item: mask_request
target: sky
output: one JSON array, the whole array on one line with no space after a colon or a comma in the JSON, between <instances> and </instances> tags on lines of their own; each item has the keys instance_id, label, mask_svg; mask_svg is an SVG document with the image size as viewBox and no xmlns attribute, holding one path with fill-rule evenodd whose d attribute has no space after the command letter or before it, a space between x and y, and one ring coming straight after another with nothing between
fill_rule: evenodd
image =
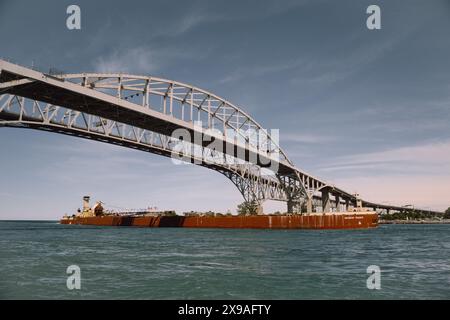
<instances>
[{"instance_id":1,"label":"sky","mask_svg":"<svg viewBox=\"0 0 450 320\"><path fill-rule=\"evenodd\" d=\"M22 65L38 67L42 70L53 68L69 73L90 72L123 72L161 77L188 83L212 92L240 106L267 129L280 129L280 144L296 166L350 192L358 192L365 200L399 205L412 204L418 207L445 210L450 204L450 4L447 0L423 1L376 0L218 1L48 1L0 0L0 56ZM102 200L109 208L144 208L150 206L181 212L193 210L235 211L243 199L232 183L219 173L197 166L175 166L168 158L92 141L26 129L0 128L0 219L57 219L65 213L73 214L80 206L82 195L91 195L94 200ZM366 27L367 7L376 3L381 9L381 30L370 30ZM81 8L81 30L68 30L66 8L75 3ZM268 201L263 205L266 212L285 209L285 203Z\"/></svg>"}]
</instances>

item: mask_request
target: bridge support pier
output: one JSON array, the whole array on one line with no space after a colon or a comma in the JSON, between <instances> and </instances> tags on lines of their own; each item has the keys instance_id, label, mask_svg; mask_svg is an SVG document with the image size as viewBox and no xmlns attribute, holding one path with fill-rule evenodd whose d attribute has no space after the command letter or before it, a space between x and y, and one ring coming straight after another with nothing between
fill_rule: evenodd
<instances>
[{"instance_id":1,"label":"bridge support pier","mask_svg":"<svg viewBox=\"0 0 450 320\"><path fill-rule=\"evenodd\" d=\"M287 213L291 214L295 212L295 208L296 204L294 201L290 200L288 200L287 205Z\"/></svg>"},{"instance_id":2,"label":"bridge support pier","mask_svg":"<svg viewBox=\"0 0 450 320\"><path fill-rule=\"evenodd\" d=\"M306 209L308 214L312 213L313 212L313 208L312 197L310 197L312 198L308 197L306 203Z\"/></svg>"},{"instance_id":3,"label":"bridge support pier","mask_svg":"<svg viewBox=\"0 0 450 320\"><path fill-rule=\"evenodd\" d=\"M298 199L294 200L293 201L292 199L287 201L287 213L292 214L301 214L304 209L304 203Z\"/></svg>"},{"instance_id":4,"label":"bridge support pier","mask_svg":"<svg viewBox=\"0 0 450 320\"><path fill-rule=\"evenodd\" d=\"M328 190L322 190L322 208L323 213L330 212L331 208L330 194Z\"/></svg>"},{"instance_id":5,"label":"bridge support pier","mask_svg":"<svg viewBox=\"0 0 450 320\"><path fill-rule=\"evenodd\" d=\"M341 199L339 195L337 195L335 196L336 208L336 212L340 212L341 210Z\"/></svg>"},{"instance_id":6,"label":"bridge support pier","mask_svg":"<svg viewBox=\"0 0 450 320\"><path fill-rule=\"evenodd\" d=\"M258 202L256 212L257 215L262 215L264 214L263 209L263 208L262 204Z\"/></svg>"}]
</instances>

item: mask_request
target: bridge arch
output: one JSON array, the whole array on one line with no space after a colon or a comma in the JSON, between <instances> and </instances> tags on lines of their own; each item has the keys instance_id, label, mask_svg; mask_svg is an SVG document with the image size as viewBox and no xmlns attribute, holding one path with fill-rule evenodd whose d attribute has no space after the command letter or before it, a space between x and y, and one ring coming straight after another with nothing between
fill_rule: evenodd
<instances>
[{"instance_id":1,"label":"bridge arch","mask_svg":"<svg viewBox=\"0 0 450 320\"><path fill-rule=\"evenodd\" d=\"M0 60L0 126L28 128L48 131L120 145L169 157L179 154L185 160L218 171L231 180L241 193L246 201L278 200L288 202L288 212L298 211L306 205L306 212L312 212L314 204L320 200L324 209L330 209L333 202L338 210L344 200L345 205L356 204L357 197L295 167L275 138L241 108L210 92L184 83L155 77L113 73L48 74ZM173 147L182 141L171 136L175 129L183 129L193 136L199 135L202 139L182 143L188 147L182 151ZM212 140L222 147L219 151L209 146ZM374 208L384 207L370 202L362 202Z\"/></svg>"}]
</instances>

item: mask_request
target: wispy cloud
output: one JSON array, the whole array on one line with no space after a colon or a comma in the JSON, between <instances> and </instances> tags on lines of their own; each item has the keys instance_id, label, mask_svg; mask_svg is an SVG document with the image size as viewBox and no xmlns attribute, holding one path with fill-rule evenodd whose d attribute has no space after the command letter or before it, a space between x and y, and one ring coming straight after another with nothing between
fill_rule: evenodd
<instances>
[{"instance_id":1,"label":"wispy cloud","mask_svg":"<svg viewBox=\"0 0 450 320\"><path fill-rule=\"evenodd\" d=\"M218 23L226 21L230 22L255 20L258 19L266 19L273 16L282 14L295 8L303 6L311 2L310 0L286 0L282 2L272 1L274 2L266 2L262 6L259 0L254 0L252 6L252 1L246 6L242 6L240 10L236 10L226 2L224 2L225 5L221 8L220 4L216 7L208 3L202 3L195 5L191 5L187 11L179 18L173 21L160 32L159 35L170 36L180 36L197 27L209 23ZM315 0L316 3L323 0Z\"/></svg>"},{"instance_id":2,"label":"wispy cloud","mask_svg":"<svg viewBox=\"0 0 450 320\"><path fill-rule=\"evenodd\" d=\"M161 47L146 45L140 45L132 47L128 46L120 46L111 51L100 56L94 60L92 64L94 71L109 73L128 73L140 75L158 74L163 77L168 68L173 68L175 63L182 64L186 62L200 61L205 58L210 54L212 47L206 48L202 48L190 47L180 51L175 43Z\"/></svg>"},{"instance_id":3,"label":"wispy cloud","mask_svg":"<svg viewBox=\"0 0 450 320\"><path fill-rule=\"evenodd\" d=\"M299 134L291 133L285 133L280 135L280 139L284 142L282 143L289 142L297 143L312 144L324 143L333 142L339 139L335 136L328 135L314 134L307 134L297 133Z\"/></svg>"},{"instance_id":4,"label":"wispy cloud","mask_svg":"<svg viewBox=\"0 0 450 320\"><path fill-rule=\"evenodd\" d=\"M94 65L95 70L99 72L111 73L122 72L137 72L141 74L150 73L159 69L160 58L154 51L147 47L137 47L125 50L117 50L109 55L100 57L95 60Z\"/></svg>"},{"instance_id":5,"label":"wispy cloud","mask_svg":"<svg viewBox=\"0 0 450 320\"><path fill-rule=\"evenodd\" d=\"M238 81L244 78L253 77L261 77L265 75L270 74L281 72L298 68L308 63L302 59L294 59L290 61L275 62L269 66L265 65L259 65L242 67L235 70L229 73L217 82L221 84Z\"/></svg>"},{"instance_id":6,"label":"wispy cloud","mask_svg":"<svg viewBox=\"0 0 450 320\"><path fill-rule=\"evenodd\" d=\"M382 203L387 203L399 205L410 204L423 208L430 208L436 210L444 210L450 206L450 149L450 141L443 141L411 146L407 146L383 151L352 155L335 158L332 163L319 168L317 172L325 175L329 178L334 177L331 182L350 192L358 192L367 200Z\"/></svg>"},{"instance_id":7,"label":"wispy cloud","mask_svg":"<svg viewBox=\"0 0 450 320\"><path fill-rule=\"evenodd\" d=\"M238 68L230 72L218 81L220 83L227 83L241 80L245 78L259 77L276 73L289 71L294 73L291 77L287 79L289 83L296 86L309 84L320 87L344 80L357 72L361 72L366 67L380 59L387 54L409 34L405 32L388 38L383 42L358 47L358 44L364 43L363 39L364 35L351 37L353 43L347 45L354 48L352 52L333 56L332 59L319 56L310 56L302 55L298 58L281 61L273 61L271 65L263 64L256 64Z\"/></svg>"},{"instance_id":8,"label":"wispy cloud","mask_svg":"<svg viewBox=\"0 0 450 320\"><path fill-rule=\"evenodd\" d=\"M352 177L336 179L336 182L340 187L352 192L358 192L365 200L381 203L400 205L411 204L419 208L429 208L433 210L446 210L450 205L450 195L448 191L450 188L450 175L444 175L438 178L425 175L397 176L380 174L376 177Z\"/></svg>"},{"instance_id":9,"label":"wispy cloud","mask_svg":"<svg viewBox=\"0 0 450 320\"><path fill-rule=\"evenodd\" d=\"M407 146L389 150L360 154L339 157L334 160L332 164L317 169L322 172L358 170L365 169L373 169L378 171L388 171L391 173L407 174L412 175L425 172L436 175L450 175L450 141L445 141L411 146Z\"/></svg>"},{"instance_id":10,"label":"wispy cloud","mask_svg":"<svg viewBox=\"0 0 450 320\"><path fill-rule=\"evenodd\" d=\"M349 39L354 43L348 45L354 48L350 53L341 54L337 54L332 58L323 59L322 57L310 57L309 61L299 73L289 81L295 85L303 85L308 84L318 86L323 86L347 79L356 73L362 71L367 67L383 57L387 54L407 36L405 32L404 34L398 34L387 39L382 42L378 42L374 44L361 46L360 44L365 42L362 39L366 36L362 34Z\"/></svg>"}]
</instances>

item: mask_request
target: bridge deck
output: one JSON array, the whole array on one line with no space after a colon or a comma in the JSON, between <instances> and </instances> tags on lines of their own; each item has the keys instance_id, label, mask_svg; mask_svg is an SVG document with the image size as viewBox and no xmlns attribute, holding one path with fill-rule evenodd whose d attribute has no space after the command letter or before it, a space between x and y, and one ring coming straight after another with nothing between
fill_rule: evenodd
<instances>
[{"instance_id":1,"label":"bridge deck","mask_svg":"<svg viewBox=\"0 0 450 320\"><path fill-rule=\"evenodd\" d=\"M275 157L252 145L248 142L244 143L236 139L227 138L225 133L219 135L205 132L204 128L195 125L193 121L186 121L175 117L171 114L162 113L151 108L131 102L121 98L119 89L119 97L94 89L89 84L81 85L70 81L71 77L57 76L50 75L0 60L0 94L9 94L34 100L96 116L151 131L170 137L176 129L184 129L192 136L200 136L202 139L191 141L207 148L213 140L221 146L223 153L260 167L277 167L276 174L280 177L288 177L296 181L308 192L311 198L316 192L330 193L339 199L356 202L356 196L316 178L297 168L286 158ZM98 135L94 132L85 132L71 128L53 125L49 123L39 123L32 119L27 120L25 115L20 120L30 128L53 131L111 143L119 143L112 137ZM166 156L170 156L169 151L130 142L126 145L122 140L119 144ZM363 201L364 205L372 208L411 211L415 209L379 204ZM14 121L14 115L4 111L0 113L0 120L7 121ZM202 163L201 165L220 171L228 169L212 163ZM195 96L191 88L191 99ZM173 92L171 98L177 98ZM130 85L131 90L137 88Z\"/></svg>"},{"instance_id":2,"label":"bridge deck","mask_svg":"<svg viewBox=\"0 0 450 320\"><path fill-rule=\"evenodd\" d=\"M15 65L6 64L2 66L0 61L1 74L0 83L1 92L11 94L60 106L128 124L162 134L170 137L174 131L181 128L187 130L191 135L198 134L203 147L207 147L214 140L219 141L225 153L231 156L242 156L244 161L254 161L256 165L267 168L268 164L275 161L281 175L295 175L296 169L288 163L279 161L275 158L271 158L247 144L246 145L218 136L210 136L201 128L196 127L193 123L186 122L150 109L104 93L80 86L76 84Z\"/></svg>"}]
</instances>

